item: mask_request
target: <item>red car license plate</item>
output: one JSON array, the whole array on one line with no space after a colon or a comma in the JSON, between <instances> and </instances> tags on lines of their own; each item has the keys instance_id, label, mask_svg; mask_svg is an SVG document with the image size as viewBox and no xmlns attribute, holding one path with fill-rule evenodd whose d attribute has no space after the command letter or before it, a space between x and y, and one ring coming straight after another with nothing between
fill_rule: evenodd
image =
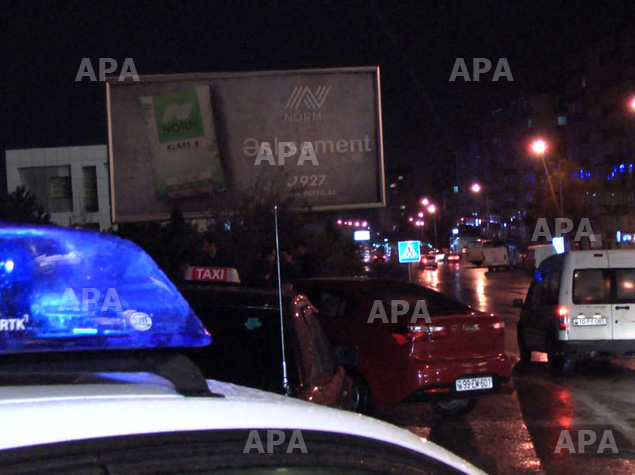
<instances>
[{"instance_id":1,"label":"red car license plate","mask_svg":"<svg viewBox=\"0 0 635 475\"><path fill-rule=\"evenodd\" d=\"M460 379L456 381L456 392L464 391L481 390L489 389L493 388L493 381L492 377L480 377L476 378L472 378Z\"/></svg>"}]
</instances>

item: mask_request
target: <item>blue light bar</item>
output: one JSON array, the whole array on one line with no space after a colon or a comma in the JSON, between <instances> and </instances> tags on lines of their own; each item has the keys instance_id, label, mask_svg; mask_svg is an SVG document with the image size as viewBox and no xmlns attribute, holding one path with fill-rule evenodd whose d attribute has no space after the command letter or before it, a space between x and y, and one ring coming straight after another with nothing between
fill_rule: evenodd
<instances>
[{"instance_id":1,"label":"blue light bar","mask_svg":"<svg viewBox=\"0 0 635 475\"><path fill-rule=\"evenodd\" d=\"M148 255L132 242L107 234L59 228L35 227L0 227L0 354L119 349L138 349L205 346L211 343L211 337L176 288Z\"/></svg>"}]
</instances>

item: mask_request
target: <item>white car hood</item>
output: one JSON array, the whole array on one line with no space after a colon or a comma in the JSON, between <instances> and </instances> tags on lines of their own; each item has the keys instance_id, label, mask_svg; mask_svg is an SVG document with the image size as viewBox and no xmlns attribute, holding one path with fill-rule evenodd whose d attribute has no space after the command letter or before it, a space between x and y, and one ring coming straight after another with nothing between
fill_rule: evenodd
<instances>
[{"instance_id":1,"label":"white car hood","mask_svg":"<svg viewBox=\"0 0 635 475\"><path fill-rule=\"evenodd\" d=\"M0 418L3 428L0 432L0 450L51 443L123 435L218 429L294 429L333 432L370 438L400 446L430 456L467 473L483 473L465 461L446 450L408 431L378 420L350 412L333 409L257 390L215 381L207 382L211 391L225 397L185 397L176 393L170 384L159 378L148 382L148 375L144 375L144 384L74 384L35 386L0 386Z\"/></svg>"}]
</instances>

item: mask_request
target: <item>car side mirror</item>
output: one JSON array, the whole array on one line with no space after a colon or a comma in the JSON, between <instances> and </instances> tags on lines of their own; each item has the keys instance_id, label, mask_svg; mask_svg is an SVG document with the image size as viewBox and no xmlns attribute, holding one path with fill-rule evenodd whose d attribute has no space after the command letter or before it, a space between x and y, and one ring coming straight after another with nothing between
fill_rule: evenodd
<instances>
[{"instance_id":1,"label":"car side mirror","mask_svg":"<svg viewBox=\"0 0 635 475\"><path fill-rule=\"evenodd\" d=\"M523 299L514 299L512 304L514 308L522 308L524 303Z\"/></svg>"},{"instance_id":2,"label":"car side mirror","mask_svg":"<svg viewBox=\"0 0 635 475\"><path fill-rule=\"evenodd\" d=\"M339 364L345 366L357 366L359 362L359 354L358 347L354 346L345 346L341 345L335 347L336 359Z\"/></svg>"}]
</instances>

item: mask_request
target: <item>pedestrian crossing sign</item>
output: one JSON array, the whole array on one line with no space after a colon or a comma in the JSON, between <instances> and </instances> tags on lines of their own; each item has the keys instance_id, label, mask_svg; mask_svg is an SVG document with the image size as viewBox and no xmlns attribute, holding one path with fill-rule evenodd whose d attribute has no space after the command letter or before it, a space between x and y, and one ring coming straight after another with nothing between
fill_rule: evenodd
<instances>
[{"instance_id":1,"label":"pedestrian crossing sign","mask_svg":"<svg viewBox=\"0 0 635 475\"><path fill-rule=\"evenodd\" d=\"M420 241L399 241L398 243L399 263L411 263L420 261Z\"/></svg>"}]
</instances>

